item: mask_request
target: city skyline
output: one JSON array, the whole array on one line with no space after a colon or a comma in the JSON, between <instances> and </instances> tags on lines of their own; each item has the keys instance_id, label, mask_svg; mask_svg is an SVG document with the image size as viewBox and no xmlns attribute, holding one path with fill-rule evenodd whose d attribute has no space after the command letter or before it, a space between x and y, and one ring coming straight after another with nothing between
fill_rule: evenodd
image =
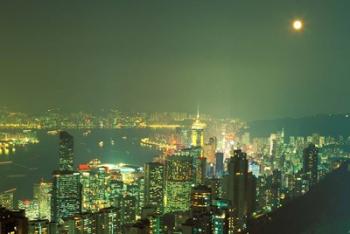
<instances>
[{"instance_id":1,"label":"city skyline","mask_svg":"<svg viewBox=\"0 0 350 234\"><path fill-rule=\"evenodd\" d=\"M282 234L350 233L350 137L349 80L350 28L350 0L322 1L239 0L115 1L25 1L13 0L2 2L0 10L0 234Z\"/></svg>"},{"instance_id":2,"label":"city skyline","mask_svg":"<svg viewBox=\"0 0 350 234\"><path fill-rule=\"evenodd\" d=\"M126 111L170 111L191 112L199 103L203 112L227 116L235 116L246 119L268 119L282 117L296 117L324 113L348 112L346 88L349 84L348 79L347 53L350 48L347 42L350 36L348 26L349 16L347 12L350 3L345 0L334 2L316 1L283 3L273 0L265 2L257 1L250 2L242 1L222 2L203 1L199 4L193 1L164 3L159 1L135 4L123 2L99 3L78 1L74 3L45 2L25 3L14 1L3 3L0 10L2 34L0 41L2 49L0 64L3 68L0 73L3 89L0 95L0 105L8 105L16 110L37 111L55 106L72 111L78 109L90 111L117 106ZM296 32L291 28L294 19L303 19L304 25L302 32Z\"/></svg>"}]
</instances>

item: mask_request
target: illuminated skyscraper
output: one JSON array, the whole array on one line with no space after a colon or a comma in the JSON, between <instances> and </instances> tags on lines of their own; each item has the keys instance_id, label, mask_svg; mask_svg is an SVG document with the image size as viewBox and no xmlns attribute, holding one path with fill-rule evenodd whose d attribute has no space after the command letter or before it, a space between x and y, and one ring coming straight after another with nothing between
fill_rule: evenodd
<instances>
[{"instance_id":1,"label":"illuminated skyscraper","mask_svg":"<svg viewBox=\"0 0 350 234\"><path fill-rule=\"evenodd\" d=\"M282 167L284 162L284 156L283 158L284 152L283 153L284 135L284 130L283 128L281 132L271 134L269 140L270 148L269 152L271 159L270 157L271 162L272 170L277 169Z\"/></svg>"},{"instance_id":2,"label":"illuminated skyscraper","mask_svg":"<svg viewBox=\"0 0 350 234\"><path fill-rule=\"evenodd\" d=\"M135 223L134 222L136 221L137 205L137 201L136 197L125 193L121 200L121 214L120 216L122 225Z\"/></svg>"},{"instance_id":3,"label":"illuminated skyscraper","mask_svg":"<svg viewBox=\"0 0 350 234\"><path fill-rule=\"evenodd\" d=\"M73 154L74 146L73 137L69 133L65 131L61 131L59 135L59 170L62 171L72 171L74 170L73 159Z\"/></svg>"},{"instance_id":4,"label":"illuminated skyscraper","mask_svg":"<svg viewBox=\"0 0 350 234\"><path fill-rule=\"evenodd\" d=\"M41 219L46 219L51 220L51 199L52 183L41 181L41 182L34 185L33 193L34 195L34 200L36 200L38 204L38 218Z\"/></svg>"},{"instance_id":5,"label":"illuminated skyscraper","mask_svg":"<svg viewBox=\"0 0 350 234\"><path fill-rule=\"evenodd\" d=\"M191 132L192 130L191 139L192 137L192 141L191 145L195 147L197 146L202 147L204 146L204 130L206 126L205 124L200 121L199 111L197 114L197 117L195 121L192 125Z\"/></svg>"},{"instance_id":6,"label":"illuminated skyscraper","mask_svg":"<svg viewBox=\"0 0 350 234\"><path fill-rule=\"evenodd\" d=\"M132 209L135 209L134 211L136 215L136 218L139 218L141 215L142 207L144 207L144 189L145 191L144 184L144 178L142 177L138 177L132 182L134 183L128 184L126 185L126 189L125 191L128 196L132 197L135 201L135 205L133 206L132 206ZM131 209L131 205L129 208L130 209Z\"/></svg>"},{"instance_id":7,"label":"illuminated skyscraper","mask_svg":"<svg viewBox=\"0 0 350 234\"><path fill-rule=\"evenodd\" d=\"M212 193L210 188L204 185L198 185L194 187L193 186L191 193L191 207L192 215L197 216L195 215L200 215L209 212L212 200Z\"/></svg>"},{"instance_id":8,"label":"illuminated skyscraper","mask_svg":"<svg viewBox=\"0 0 350 234\"><path fill-rule=\"evenodd\" d=\"M0 206L4 207L9 210L13 210L14 208L14 193L16 190L17 189L12 189L0 193Z\"/></svg>"},{"instance_id":9,"label":"illuminated skyscraper","mask_svg":"<svg viewBox=\"0 0 350 234\"><path fill-rule=\"evenodd\" d=\"M317 183L318 179L318 168L317 170L318 164L318 151L317 147L313 144L309 144L309 146L304 149L303 154L303 171L305 178L309 183L310 186L314 185Z\"/></svg>"},{"instance_id":10,"label":"illuminated skyscraper","mask_svg":"<svg viewBox=\"0 0 350 234\"><path fill-rule=\"evenodd\" d=\"M120 216L119 218L120 213L118 208L110 207L112 208L108 208L102 209L98 212L94 214L95 221L96 225L96 233L106 234L121 233L120 220Z\"/></svg>"},{"instance_id":11,"label":"illuminated skyscraper","mask_svg":"<svg viewBox=\"0 0 350 234\"><path fill-rule=\"evenodd\" d=\"M53 172L52 194L51 207L51 220L55 222L59 221L63 218L69 217L81 212L81 192L80 175L78 172L74 172L73 161L73 137L65 131L61 131L59 137L60 138L59 145L59 170Z\"/></svg>"},{"instance_id":12,"label":"illuminated skyscraper","mask_svg":"<svg viewBox=\"0 0 350 234\"><path fill-rule=\"evenodd\" d=\"M108 187L108 182L107 167L93 167L88 170L79 170L80 174L80 182L82 186L82 212L95 212L99 210L110 206L109 197L109 191L107 191Z\"/></svg>"},{"instance_id":13,"label":"illuminated skyscraper","mask_svg":"<svg viewBox=\"0 0 350 234\"><path fill-rule=\"evenodd\" d=\"M213 201L212 214L212 218L211 220L212 224L212 228L211 233L216 234L221 234L228 233L229 217L229 211L228 213L229 207L229 203L231 203L227 200L218 199Z\"/></svg>"},{"instance_id":14,"label":"illuminated skyscraper","mask_svg":"<svg viewBox=\"0 0 350 234\"><path fill-rule=\"evenodd\" d=\"M62 219L59 225L57 225L57 231L52 231L48 233L58 233L91 234L121 234L120 218L119 213L119 209L112 207L110 208L106 208L94 213L88 212L78 214Z\"/></svg>"},{"instance_id":15,"label":"illuminated skyscraper","mask_svg":"<svg viewBox=\"0 0 350 234\"><path fill-rule=\"evenodd\" d=\"M191 187L194 181L193 158L189 156L181 155L173 155L168 158L166 162L166 192L164 201L165 211L166 213L170 212L179 211L184 211L189 210L190 206L190 199Z\"/></svg>"},{"instance_id":16,"label":"illuminated skyscraper","mask_svg":"<svg viewBox=\"0 0 350 234\"><path fill-rule=\"evenodd\" d=\"M212 204L211 195L211 189L203 185L199 185L192 188L191 195L191 216L182 226L183 233L211 233L211 214L210 209Z\"/></svg>"},{"instance_id":17,"label":"illuminated skyscraper","mask_svg":"<svg viewBox=\"0 0 350 234\"><path fill-rule=\"evenodd\" d=\"M93 213L81 213L83 214L78 214L63 218L63 224L60 225L58 234L59 233L83 233L90 234L97 233L95 222L95 218Z\"/></svg>"},{"instance_id":18,"label":"illuminated skyscraper","mask_svg":"<svg viewBox=\"0 0 350 234\"><path fill-rule=\"evenodd\" d=\"M114 171L112 171L108 181L109 198L109 202L112 207L120 207L120 203L123 191L124 185L123 181L119 178L120 176L118 172Z\"/></svg>"},{"instance_id":19,"label":"illuminated skyscraper","mask_svg":"<svg viewBox=\"0 0 350 234\"><path fill-rule=\"evenodd\" d=\"M79 177L79 173L75 172L66 172L58 171L53 173L53 185L51 209L52 213L52 221L58 221L62 218L69 217L78 213L81 211L81 186Z\"/></svg>"},{"instance_id":20,"label":"illuminated skyscraper","mask_svg":"<svg viewBox=\"0 0 350 234\"><path fill-rule=\"evenodd\" d=\"M195 184L199 185L201 184L203 185L205 181L206 176L207 164L207 158L203 157L196 157L195 159L194 157L194 161L195 179Z\"/></svg>"},{"instance_id":21,"label":"illuminated skyscraper","mask_svg":"<svg viewBox=\"0 0 350 234\"><path fill-rule=\"evenodd\" d=\"M156 162L153 162L145 164L145 194L144 192L145 198L145 205L148 206L156 206L161 213L163 209L164 185L164 165L160 163Z\"/></svg>"}]
</instances>

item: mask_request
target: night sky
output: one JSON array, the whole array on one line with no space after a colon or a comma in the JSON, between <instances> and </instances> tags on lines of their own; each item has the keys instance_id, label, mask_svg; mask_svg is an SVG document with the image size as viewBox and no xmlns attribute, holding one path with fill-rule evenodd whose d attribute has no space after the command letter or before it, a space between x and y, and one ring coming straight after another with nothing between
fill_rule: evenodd
<instances>
[{"instance_id":1,"label":"night sky","mask_svg":"<svg viewBox=\"0 0 350 234\"><path fill-rule=\"evenodd\" d=\"M249 119L256 119L303 116L320 113L348 112L350 100L349 90L350 84L350 0L335 0L283 1L279 0L181 1L32 1L3 0L0 4L0 105L7 105L10 109L31 112L43 111L50 107L61 107L67 111L87 110L96 111L102 108L118 107L125 111L178 111L195 112L198 104L203 112L225 116L229 115ZM292 31L291 23L294 18L302 18L306 24L303 32Z\"/></svg>"}]
</instances>

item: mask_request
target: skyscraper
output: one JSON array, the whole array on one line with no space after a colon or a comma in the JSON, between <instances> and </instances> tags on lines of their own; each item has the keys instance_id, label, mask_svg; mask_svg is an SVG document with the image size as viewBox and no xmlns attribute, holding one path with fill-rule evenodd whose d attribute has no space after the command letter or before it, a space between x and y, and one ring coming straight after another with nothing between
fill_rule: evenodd
<instances>
[{"instance_id":1,"label":"skyscraper","mask_svg":"<svg viewBox=\"0 0 350 234\"><path fill-rule=\"evenodd\" d=\"M111 234L115 233L119 233L121 232L120 223L120 212L118 208L111 207L109 208L105 208L94 214L94 215L96 222L96 233L111 233Z\"/></svg>"},{"instance_id":2,"label":"skyscraper","mask_svg":"<svg viewBox=\"0 0 350 234\"><path fill-rule=\"evenodd\" d=\"M82 204L81 192L80 175L78 172L74 172L73 159L73 137L68 133L64 131L61 131L59 137L59 170L53 172L52 196L51 205L51 217L52 221L57 222L63 218L69 217L81 212L81 202Z\"/></svg>"},{"instance_id":3,"label":"skyscraper","mask_svg":"<svg viewBox=\"0 0 350 234\"><path fill-rule=\"evenodd\" d=\"M204 145L204 130L206 126L205 124L200 121L199 111L197 114L197 117L195 121L192 125L191 132L192 132L191 137L192 141L191 146L197 147L195 146L203 147Z\"/></svg>"},{"instance_id":4,"label":"skyscraper","mask_svg":"<svg viewBox=\"0 0 350 234\"><path fill-rule=\"evenodd\" d=\"M216 177L221 177L223 175L224 169L224 153L222 152L217 152L215 155L215 173Z\"/></svg>"},{"instance_id":5,"label":"skyscraper","mask_svg":"<svg viewBox=\"0 0 350 234\"><path fill-rule=\"evenodd\" d=\"M212 196L212 192L210 188L204 185L198 185L194 187L193 186L191 193L191 207L192 215L194 216L203 214L209 212L211 206Z\"/></svg>"},{"instance_id":6,"label":"skyscraper","mask_svg":"<svg viewBox=\"0 0 350 234\"><path fill-rule=\"evenodd\" d=\"M145 170L144 168L145 174L145 205L148 206L153 206L157 207L157 210L161 212L163 211L163 207L164 187L164 165L160 163L156 162L145 163Z\"/></svg>"},{"instance_id":7,"label":"skyscraper","mask_svg":"<svg viewBox=\"0 0 350 234\"><path fill-rule=\"evenodd\" d=\"M307 180L310 186L311 186L317 183L318 179L318 168L317 170L318 164L318 150L316 146L313 144L311 143L304 149L303 154L303 171L305 179L306 180Z\"/></svg>"},{"instance_id":8,"label":"skyscraper","mask_svg":"<svg viewBox=\"0 0 350 234\"><path fill-rule=\"evenodd\" d=\"M124 194L121 200L121 214L120 216L121 220L121 224L123 225L127 224L131 224L135 222L137 217L136 218L137 206L137 201L136 197L129 194Z\"/></svg>"},{"instance_id":9,"label":"skyscraper","mask_svg":"<svg viewBox=\"0 0 350 234\"><path fill-rule=\"evenodd\" d=\"M108 179L107 167L92 167L87 170L79 170L80 177L80 181L82 188L81 193L82 191L82 212L95 212L99 210L110 206L109 196L109 192L113 192L108 189L109 182ZM108 194L107 191L108 190Z\"/></svg>"},{"instance_id":10,"label":"skyscraper","mask_svg":"<svg viewBox=\"0 0 350 234\"><path fill-rule=\"evenodd\" d=\"M63 218L69 217L78 213L80 213L81 209L81 186L79 177L79 173L75 172L64 172L58 171L53 173L53 182L52 201L51 206L52 216L52 220L56 222Z\"/></svg>"},{"instance_id":11,"label":"skyscraper","mask_svg":"<svg viewBox=\"0 0 350 234\"><path fill-rule=\"evenodd\" d=\"M235 231L242 231L245 227L245 222L248 215L248 203L249 205L248 197L255 197L251 195L248 196L250 190L248 187L248 162L246 154L240 150L234 150L233 154L229 160L228 165L228 175L223 176L223 197L231 202L231 208L233 212L233 218L234 222L233 224Z\"/></svg>"},{"instance_id":12,"label":"skyscraper","mask_svg":"<svg viewBox=\"0 0 350 234\"><path fill-rule=\"evenodd\" d=\"M73 137L69 133L65 131L61 131L59 134L59 170L62 171L73 171L74 169L73 160L73 156L74 144Z\"/></svg>"},{"instance_id":13,"label":"skyscraper","mask_svg":"<svg viewBox=\"0 0 350 234\"><path fill-rule=\"evenodd\" d=\"M41 182L34 185L33 193L34 195L34 199L37 201L39 210L38 213L38 218L41 219L46 219L50 220L51 218L51 199L52 183L41 181Z\"/></svg>"},{"instance_id":14,"label":"skyscraper","mask_svg":"<svg viewBox=\"0 0 350 234\"><path fill-rule=\"evenodd\" d=\"M165 203L165 213L171 212L178 211L185 211L189 210L190 206L190 199L191 187L194 182L193 159L191 156L182 155L176 155L170 156L166 162L166 192L164 201Z\"/></svg>"},{"instance_id":15,"label":"skyscraper","mask_svg":"<svg viewBox=\"0 0 350 234\"><path fill-rule=\"evenodd\" d=\"M182 225L182 229L183 233L211 233L211 214L210 209L212 204L211 195L211 189L203 185L199 185L192 188L191 195L191 217Z\"/></svg>"},{"instance_id":16,"label":"skyscraper","mask_svg":"<svg viewBox=\"0 0 350 234\"><path fill-rule=\"evenodd\" d=\"M9 210L13 210L14 208L14 193L16 190L17 189L12 189L0 193L0 206L4 207Z\"/></svg>"},{"instance_id":17,"label":"skyscraper","mask_svg":"<svg viewBox=\"0 0 350 234\"><path fill-rule=\"evenodd\" d=\"M205 157L207 158L207 162L211 164L212 162L214 165L215 161L215 154L217 147L217 138L215 137L210 137L209 140L209 142L205 143L204 146L203 150L204 156Z\"/></svg>"},{"instance_id":18,"label":"skyscraper","mask_svg":"<svg viewBox=\"0 0 350 234\"><path fill-rule=\"evenodd\" d=\"M196 157L198 158L194 158L195 179L195 183L198 184L204 184L204 182L206 177L207 165L207 158L203 157Z\"/></svg>"}]
</instances>

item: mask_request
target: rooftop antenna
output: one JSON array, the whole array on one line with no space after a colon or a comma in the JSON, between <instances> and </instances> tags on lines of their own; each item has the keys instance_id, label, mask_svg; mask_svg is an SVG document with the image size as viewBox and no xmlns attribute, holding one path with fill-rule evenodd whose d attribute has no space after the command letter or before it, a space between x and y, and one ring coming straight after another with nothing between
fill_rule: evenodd
<instances>
[{"instance_id":1,"label":"rooftop antenna","mask_svg":"<svg viewBox=\"0 0 350 234\"><path fill-rule=\"evenodd\" d=\"M200 116L199 105L197 105L197 118L198 120Z\"/></svg>"}]
</instances>

